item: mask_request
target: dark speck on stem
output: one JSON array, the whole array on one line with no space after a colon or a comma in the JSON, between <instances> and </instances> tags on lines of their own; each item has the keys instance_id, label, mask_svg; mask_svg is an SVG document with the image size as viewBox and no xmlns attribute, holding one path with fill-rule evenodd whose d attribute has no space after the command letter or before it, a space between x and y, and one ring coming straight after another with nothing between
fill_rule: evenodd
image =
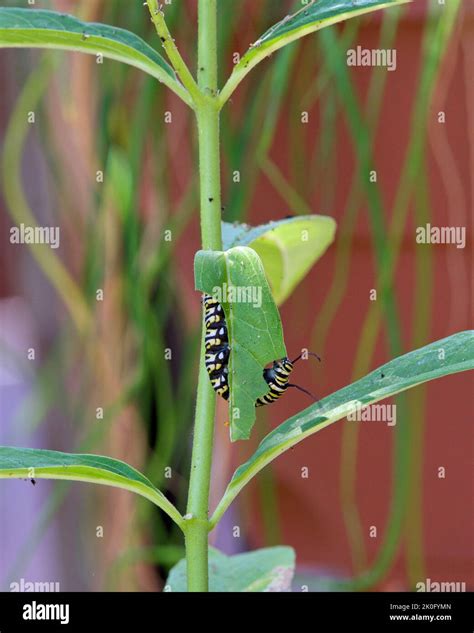
<instances>
[{"instance_id":1,"label":"dark speck on stem","mask_svg":"<svg viewBox=\"0 0 474 633\"><path fill-rule=\"evenodd\" d=\"M213 202L214 198L210 197L209 199L208 197L209 202Z\"/></svg>"}]
</instances>

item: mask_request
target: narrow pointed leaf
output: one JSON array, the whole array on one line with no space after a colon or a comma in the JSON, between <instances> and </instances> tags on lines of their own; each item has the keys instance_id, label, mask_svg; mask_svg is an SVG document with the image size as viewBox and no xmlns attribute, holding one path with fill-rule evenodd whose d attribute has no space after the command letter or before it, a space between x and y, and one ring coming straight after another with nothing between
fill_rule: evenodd
<instances>
[{"instance_id":1,"label":"narrow pointed leaf","mask_svg":"<svg viewBox=\"0 0 474 633\"><path fill-rule=\"evenodd\" d=\"M135 34L126 30L105 24L84 22L72 16L52 11L26 8L0 8L0 47L9 48L16 47L58 49L68 51L76 51L91 54L101 54L105 57L125 63L143 70L165 84L175 92L186 102L190 104L189 94L177 80L174 71L158 52Z\"/></svg>"},{"instance_id":2,"label":"narrow pointed leaf","mask_svg":"<svg viewBox=\"0 0 474 633\"><path fill-rule=\"evenodd\" d=\"M235 247L224 252L218 251L198 251L195 260L195 287L202 292L212 295L222 304L226 319L231 350L228 367L230 392L229 411L231 440L248 439L256 417L255 400L269 390L263 376L263 368L272 361L286 356L280 316L273 300L261 261L255 251L247 247Z\"/></svg>"},{"instance_id":3,"label":"narrow pointed leaf","mask_svg":"<svg viewBox=\"0 0 474 633\"><path fill-rule=\"evenodd\" d=\"M235 66L229 79L219 97L223 105L249 71L265 58L284 46L304 36L326 27L376 10L388 8L409 2L410 0L313 0L294 13L286 16L279 22L266 31L249 49Z\"/></svg>"},{"instance_id":4,"label":"narrow pointed leaf","mask_svg":"<svg viewBox=\"0 0 474 633\"><path fill-rule=\"evenodd\" d=\"M167 513L178 525L182 526L183 522L181 515L170 501L141 473L122 461L105 456L88 454L73 454L40 449L9 447L0 447L0 478L57 479L86 482L117 487L134 492L148 499Z\"/></svg>"},{"instance_id":5,"label":"narrow pointed leaf","mask_svg":"<svg viewBox=\"0 0 474 633\"><path fill-rule=\"evenodd\" d=\"M289 218L254 227L246 224L232 223L223 223L223 241L225 249L237 246L248 246L256 251L259 255L265 270L266 275L272 290L273 297L277 305L281 305L285 301L318 259L322 256L334 239L336 227L336 223L331 217L316 215L307 215Z\"/></svg>"},{"instance_id":6,"label":"narrow pointed leaf","mask_svg":"<svg viewBox=\"0 0 474 633\"><path fill-rule=\"evenodd\" d=\"M390 396L425 382L451 374L474 369L474 331L464 331L435 342L397 358L382 366L358 381L326 397L280 425L264 438L254 454L236 470L212 518L212 525L216 523L239 492L262 468L278 456L307 437L354 412L359 407L365 407ZM471 394L466 394L466 398L472 398Z\"/></svg>"},{"instance_id":7,"label":"narrow pointed leaf","mask_svg":"<svg viewBox=\"0 0 474 633\"><path fill-rule=\"evenodd\" d=\"M285 592L290 591L295 565L295 553L291 547L280 546L260 549L246 553L228 556L214 548L209 548L209 592ZM186 575L186 560L182 559L171 570L166 583L166 590L174 592L186 592L187 588Z\"/></svg>"}]
</instances>

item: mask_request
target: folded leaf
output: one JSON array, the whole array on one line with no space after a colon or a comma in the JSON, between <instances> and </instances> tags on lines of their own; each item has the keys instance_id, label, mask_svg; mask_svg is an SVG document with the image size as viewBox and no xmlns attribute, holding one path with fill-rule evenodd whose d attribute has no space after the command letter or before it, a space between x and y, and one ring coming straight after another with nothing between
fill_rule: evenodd
<instances>
[{"instance_id":1,"label":"folded leaf","mask_svg":"<svg viewBox=\"0 0 474 633\"><path fill-rule=\"evenodd\" d=\"M248 246L256 251L260 257L276 303L280 305L285 301L318 259L322 256L334 239L336 227L336 223L331 217L316 215L289 218L254 227L245 224L233 223L223 223L223 241L225 250L234 246Z\"/></svg>"},{"instance_id":2,"label":"folded leaf","mask_svg":"<svg viewBox=\"0 0 474 633\"><path fill-rule=\"evenodd\" d=\"M268 363L286 356L280 317L272 296L260 259L254 250L246 247L235 247L224 252L218 251L198 251L195 260L195 289L213 296L223 307L225 314L231 351L228 364L229 372L228 376L230 389L229 410L231 440L248 439L256 417L255 401L268 391L268 386L263 377L263 369Z\"/></svg>"}]
</instances>

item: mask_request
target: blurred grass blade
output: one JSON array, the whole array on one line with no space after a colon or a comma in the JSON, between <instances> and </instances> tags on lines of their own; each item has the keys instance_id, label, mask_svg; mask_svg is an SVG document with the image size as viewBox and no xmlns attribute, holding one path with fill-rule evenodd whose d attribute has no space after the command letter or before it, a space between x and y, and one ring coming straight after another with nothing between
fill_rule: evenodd
<instances>
[{"instance_id":1,"label":"blurred grass blade","mask_svg":"<svg viewBox=\"0 0 474 633\"><path fill-rule=\"evenodd\" d=\"M220 98L221 106L225 103L242 80L259 62L284 46L304 36L331 25L380 9L388 8L409 2L411 0L321 0L317 2L313 0L294 14L285 16L282 20L265 32L250 48L235 66L229 79L221 91Z\"/></svg>"},{"instance_id":2,"label":"blurred grass blade","mask_svg":"<svg viewBox=\"0 0 474 633\"><path fill-rule=\"evenodd\" d=\"M214 296L223 306L227 324L229 343L231 350L228 367L229 371L228 375L230 392L229 409L231 440L248 439L256 417L255 406L256 399L268 392L268 386L263 377L263 368L271 361L285 357L286 353L280 316L273 300L261 261L255 251L247 247L236 247L224 252L216 251L198 251L195 260L195 289ZM236 291L241 293L233 297L229 294Z\"/></svg>"},{"instance_id":3,"label":"blurred grass blade","mask_svg":"<svg viewBox=\"0 0 474 633\"><path fill-rule=\"evenodd\" d=\"M82 52L95 55L101 54L105 57L119 61L138 68L151 75L166 85L190 105L191 101L187 92L176 78L174 71L161 55L138 36L130 31L104 24L83 22L72 16L52 11L20 8L0 8L0 47L9 48L16 47L57 49Z\"/></svg>"},{"instance_id":4,"label":"blurred grass blade","mask_svg":"<svg viewBox=\"0 0 474 633\"><path fill-rule=\"evenodd\" d=\"M281 592L290 591L295 565L295 552L291 547L280 546L260 549L251 552L229 556L213 548L209 548L209 592ZM186 571L186 562L184 558L172 568L166 582L165 591L180 592L187 592Z\"/></svg>"},{"instance_id":5,"label":"blurred grass blade","mask_svg":"<svg viewBox=\"0 0 474 633\"><path fill-rule=\"evenodd\" d=\"M162 509L181 527L183 523L181 515L173 505L143 474L122 461L101 455L75 454L39 449L8 447L0 447L0 478L57 479L86 482L116 487L131 491L146 498Z\"/></svg>"},{"instance_id":6,"label":"blurred grass blade","mask_svg":"<svg viewBox=\"0 0 474 633\"><path fill-rule=\"evenodd\" d=\"M383 399L420 384L440 377L474 368L474 331L464 331L438 341L399 357L380 367L363 378L326 397L280 425L264 438L251 458L236 470L210 522L214 526L240 491L262 468L278 456L308 436L317 432L354 411L357 406L365 407Z\"/></svg>"},{"instance_id":7,"label":"blurred grass blade","mask_svg":"<svg viewBox=\"0 0 474 633\"><path fill-rule=\"evenodd\" d=\"M336 223L331 217L325 216L311 215L294 217L254 227L245 224L229 223L223 223L223 243L225 249L235 246L248 246L257 252L263 264L266 276L272 289L273 298L278 306L285 301L318 259L322 256L334 239L336 227Z\"/></svg>"},{"instance_id":8,"label":"blurred grass blade","mask_svg":"<svg viewBox=\"0 0 474 633\"><path fill-rule=\"evenodd\" d=\"M4 198L8 210L14 222L18 225L23 224L36 228L37 223L31 209L23 186L22 171L23 150L29 128L27 113L36 109L48 86L48 82L54 67L53 61L48 55L44 55L40 62L30 74L24 84L3 136L3 143L0 164ZM51 249L44 249L43 245L34 243L28 245L33 256L59 296L64 302L78 331L85 334L90 324L90 311L83 293L80 287L73 278L67 268Z\"/></svg>"}]
</instances>

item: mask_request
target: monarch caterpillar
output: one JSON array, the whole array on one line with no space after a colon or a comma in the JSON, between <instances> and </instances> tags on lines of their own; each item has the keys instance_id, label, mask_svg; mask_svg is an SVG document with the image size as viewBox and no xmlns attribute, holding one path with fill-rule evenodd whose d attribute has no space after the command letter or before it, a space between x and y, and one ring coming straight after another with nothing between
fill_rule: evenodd
<instances>
[{"instance_id":1,"label":"monarch caterpillar","mask_svg":"<svg viewBox=\"0 0 474 633\"><path fill-rule=\"evenodd\" d=\"M213 389L227 401L229 397L228 372L228 363L230 351L226 321L222 305L211 296L207 294L203 295L205 330L205 364ZM269 387L269 391L254 402L256 407L271 404L283 395L287 388L292 387L297 389L316 399L310 392L296 385L289 383L289 377L296 362L302 358L302 354L292 361L287 357L273 361L272 367L263 369L263 376ZM308 351L308 353L320 360L318 355Z\"/></svg>"}]
</instances>

